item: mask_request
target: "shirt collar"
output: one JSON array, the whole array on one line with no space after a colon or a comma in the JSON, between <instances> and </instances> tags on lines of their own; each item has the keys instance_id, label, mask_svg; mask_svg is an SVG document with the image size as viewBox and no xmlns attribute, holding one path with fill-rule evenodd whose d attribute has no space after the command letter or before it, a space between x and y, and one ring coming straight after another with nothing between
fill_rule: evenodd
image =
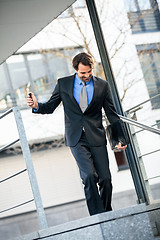
<instances>
[{"instance_id":1,"label":"shirt collar","mask_svg":"<svg viewBox=\"0 0 160 240\"><path fill-rule=\"evenodd\" d=\"M77 74L75 76L75 80L80 86L82 84L82 80L79 78ZM86 83L87 86L92 80L92 76L91 79L87 82Z\"/></svg>"}]
</instances>

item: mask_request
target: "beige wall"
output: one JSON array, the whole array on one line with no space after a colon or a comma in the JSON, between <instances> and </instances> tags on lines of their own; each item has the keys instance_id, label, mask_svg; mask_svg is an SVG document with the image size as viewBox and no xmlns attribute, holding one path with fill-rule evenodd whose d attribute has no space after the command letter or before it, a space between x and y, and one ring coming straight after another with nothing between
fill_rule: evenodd
<instances>
[{"instance_id":1,"label":"beige wall","mask_svg":"<svg viewBox=\"0 0 160 240\"><path fill-rule=\"evenodd\" d=\"M46 207L77 200L84 198L83 189L76 164L70 152L70 149L66 147L62 147L31 153L39 186L41 194L44 207ZM33 198L31 189L28 177L27 172L23 173L5 182L1 183L0 188L0 211L29 200ZM25 168L25 163L22 155L18 155L2 158L0 160L0 179L3 179ZM35 209L34 202L28 204L9 211L2 214L0 214L0 217L2 217L19 213Z\"/></svg>"}]
</instances>

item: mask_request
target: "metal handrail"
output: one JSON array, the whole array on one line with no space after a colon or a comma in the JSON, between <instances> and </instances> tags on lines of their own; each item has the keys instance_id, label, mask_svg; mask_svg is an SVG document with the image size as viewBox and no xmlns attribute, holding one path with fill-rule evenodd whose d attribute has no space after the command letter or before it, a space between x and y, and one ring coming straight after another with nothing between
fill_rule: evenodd
<instances>
[{"instance_id":1,"label":"metal handrail","mask_svg":"<svg viewBox=\"0 0 160 240\"><path fill-rule=\"evenodd\" d=\"M159 175L157 176L156 176L144 179L146 182L146 180L150 180L158 178L160 178L160 175Z\"/></svg>"},{"instance_id":2,"label":"metal handrail","mask_svg":"<svg viewBox=\"0 0 160 240\"><path fill-rule=\"evenodd\" d=\"M133 133L134 135L143 131L145 130L143 129L136 131ZM153 127L158 125L158 123L154 124L149 127Z\"/></svg>"},{"instance_id":3,"label":"metal handrail","mask_svg":"<svg viewBox=\"0 0 160 240\"><path fill-rule=\"evenodd\" d=\"M156 153L160 151L160 149L158 149L151 152L147 153L146 153L142 155L141 155L138 157L143 157L151 154Z\"/></svg>"},{"instance_id":4,"label":"metal handrail","mask_svg":"<svg viewBox=\"0 0 160 240\"><path fill-rule=\"evenodd\" d=\"M6 145L1 148L0 147L0 152L4 151L5 149L13 145L19 141L21 139L17 139L12 142ZM4 118L6 116L12 112L13 112L13 108L10 108L10 109L3 113L0 117L0 119Z\"/></svg>"},{"instance_id":5,"label":"metal handrail","mask_svg":"<svg viewBox=\"0 0 160 240\"><path fill-rule=\"evenodd\" d=\"M121 115L119 115L120 119L127 123L131 124L138 127L151 132L154 133L158 134L159 136L160 134L160 130L154 128L144 124L138 122L129 118L125 117Z\"/></svg>"},{"instance_id":6,"label":"metal handrail","mask_svg":"<svg viewBox=\"0 0 160 240\"><path fill-rule=\"evenodd\" d=\"M8 144L1 148L0 147L0 152L4 151L5 149L13 145L19 141L21 139L18 139Z\"/></svg>"},{"instance_id":7,"label":"metal handrail","mask_svg":"<svg viewBox=\"0 0 160 240\"><path fill-rule=\"evenodd\" d=\"M21 174L26 171L28 170L26 169L24 169L20 171L4 179L0 180L0 183L2 183L14 177L19 175L20 174Z\"/></svg>"},{"instance_id":8,"label":"metal handrail","mask_svg":"<svg viewBox=\"0 0 160 240\"><path fill-rule=\"evenodd\" d=\"M1 115L0 118L1 119L12 112L13 110L13 108L12 108L8 110Z\"/></svg>"},{"instance_id":9,"label":"metal handrail","mask_svg":"<svg viewBox=\"0 0 160 240\"><path fill-rule=\"evenodd\" d=\"M5 209L1 211L0 210L0 214L5 212L16 208L22 206L31 202L35 200L33 199L27 201L14 206L7 209Z\"/></svg>"},{"instance_id":10,"label":"metal handrail","mask_svg":"<svg viewBox=\"0 0 160 240\"><path fill-rule=\"evenodd\" d=\"M144 101L129 109L125 111L127 113L136 108L137 108L145 103L146 103L159 96L160 96L160 94L158 94Z\"/></svg>"}]
</instances>

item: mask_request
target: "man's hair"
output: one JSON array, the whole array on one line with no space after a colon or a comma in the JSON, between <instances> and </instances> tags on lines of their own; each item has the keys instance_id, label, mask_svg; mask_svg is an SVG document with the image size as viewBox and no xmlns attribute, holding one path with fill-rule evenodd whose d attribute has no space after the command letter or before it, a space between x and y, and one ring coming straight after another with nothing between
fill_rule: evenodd
<instances>
[{"instance_id":1,"label":"man's hair","mask_svg":"<svg viewBox=\"0 0 160 240\"><path fill-rule=\"evenodd\" d=\"M73 67L77 72L79 63L81 63L86 66L90 66L90 68L93 68L94 62L93 64L93 60L91 56L92 55L87 54L89 53L81 52L83 53L80 53L73 58L72 63Z\"/></svg>"}]
</instances>

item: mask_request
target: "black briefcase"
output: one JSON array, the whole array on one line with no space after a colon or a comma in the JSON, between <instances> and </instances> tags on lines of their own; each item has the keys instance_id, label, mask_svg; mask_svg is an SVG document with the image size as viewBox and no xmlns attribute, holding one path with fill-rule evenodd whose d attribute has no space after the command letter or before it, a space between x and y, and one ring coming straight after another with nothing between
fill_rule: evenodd
<instances>
[{"instance_id":1,"label":"black briefcase","mask_svg":"<svg viewBox=\"0 0 160 240\"><path fill-rule=\"evenodd\" d=\"M125 145L129 144L129 139L125 124L124 123L122 120L119 120L114 123L108 125L106 129L107 136L111 146L112 150L116 149L115 146L120 142L123 144L121 145Z\"/></svg>"}]
</instances>

